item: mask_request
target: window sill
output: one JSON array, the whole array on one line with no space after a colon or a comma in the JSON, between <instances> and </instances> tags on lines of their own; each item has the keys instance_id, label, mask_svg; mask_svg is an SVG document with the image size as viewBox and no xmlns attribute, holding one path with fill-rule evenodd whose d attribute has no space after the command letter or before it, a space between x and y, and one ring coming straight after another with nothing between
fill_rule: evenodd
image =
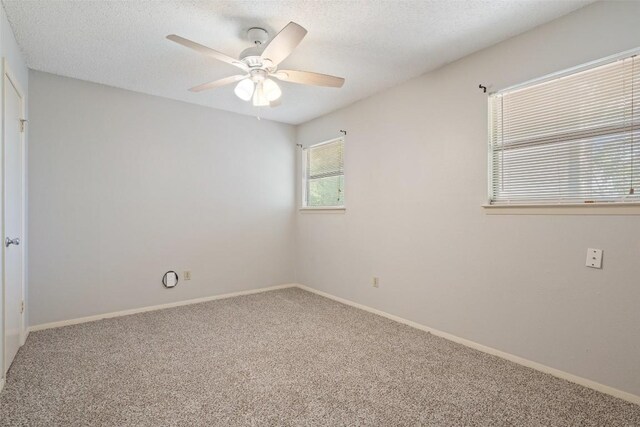
<instances>
[{"instance_id":1,"label":"window sill","mask_svg":"<svg viewBox=\"0 0 640 427\"><path fill-rule=\"evenodd\" d=\"M311 213L315 212L320 213L344 213L346 210L346 208L342 206L328 207L321 206L317 207L300 207L299 210L302 213Z\"/></svg>"},{"instance_id":2,"label":"window sill","mask_svg":"<svg viewBox=\"0 0 640 427\"><path fill-rule=\"evenodd\" d=\"M565 204L533 204L511 205L481 205L487 215L640 215L640 203L636 202L621 203Z\"/></svg>"}]
</instances>

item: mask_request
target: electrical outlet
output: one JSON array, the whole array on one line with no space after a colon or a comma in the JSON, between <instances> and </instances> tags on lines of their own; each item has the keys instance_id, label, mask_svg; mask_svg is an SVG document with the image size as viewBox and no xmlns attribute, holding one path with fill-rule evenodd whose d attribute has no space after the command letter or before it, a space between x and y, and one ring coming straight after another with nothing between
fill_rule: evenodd
<instances>
[{"instance_id":1,"label":"electrical outlet","mask_svg":"<svg viewBox=\"0 0 640 427\"><path fill-rule=\"evenodd\" d=\"M377 277L373 277L372 280L372 286L375 288L379 288L379 278Z\"/></svg>"},{"instance_id":2,"label":"electrical outlet","mask_svg":"<svg viewBox=\"0 0 640 427\"><path fill-rule=\"evenodd\" d=\"M185 281L190 280L191 280L191 271L184 271L183 274L183 278Z\"/></svg>"}]
</instances>

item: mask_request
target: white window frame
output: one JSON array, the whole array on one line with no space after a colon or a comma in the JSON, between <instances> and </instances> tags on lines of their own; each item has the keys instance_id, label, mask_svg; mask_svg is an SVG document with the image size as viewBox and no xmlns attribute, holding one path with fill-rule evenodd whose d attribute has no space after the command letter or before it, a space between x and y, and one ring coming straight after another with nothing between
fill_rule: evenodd
<instances>
[{"instance_id":1,"label":"white window frame","mask_svg":"<svg viewBox=\"0 0 640 427\"><path fill-rule=\"evenodd\" d=\"M346 157L346 144L345 137L342 136L304 147L301 151L301 170L302 174L301 179L301 205L299 209L302 211L330 211L341 212L346 209L346 205L326 206L307 206L307 197L308 189L307 170L309 149L327 144L334 143L340 141L342 142L345 148L342 155ZM344 186L346 189L346 165L343 171L343 178ZM343 193L346 191L343 187Z\"/></svg>"},{"instance_id":2,"label":"white window frame","mask_svg":"<svg viewBox=\"0 0 640 427\"><path fill-rule=\"evenodd\" d=\"M543 203L493 204L491 198L493 185L491 140L492 136L492 120L491 97L487 102L488 111L487 134L487 192L488 196L487 202L481 206L487 209L488 214L514 214L537 215L555 214L562 215L584 214L591 215L640 215L640 202L625 202L621 201L611 202L583 203L567 203L547 204ZM521 89L587 70L635 55L640 55L640 48L636 48L570 68L517 84L489 94L494 95Z\"/></svg>"}]
</instances>

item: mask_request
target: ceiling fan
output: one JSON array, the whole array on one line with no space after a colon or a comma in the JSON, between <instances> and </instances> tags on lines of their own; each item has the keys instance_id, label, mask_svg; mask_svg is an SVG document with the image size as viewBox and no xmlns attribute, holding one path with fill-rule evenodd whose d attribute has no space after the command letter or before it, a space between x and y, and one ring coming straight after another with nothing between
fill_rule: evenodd
<instances>
[{"instance_id":1,"label":"ceiling fan","mask_svg":"<svg viewBox=\"0 0 640 427\"><path fill-rule=\"evenodd\" d=\"M237 82L234 92L241 99L245 101L252 101L254 106L276 106L282 91L273 78L287 82L310 85L341 88L345 82L344 78L306 71L286 70L278 70L278 65L289 56L307 34L307 30L295 22L290 22L267 44L269 37L267 31L261 28L252 28L248 30L248 38L253 42L254 46L244 50L237 59L197 43L174 34L167 36L168 39L210 57L235 66L242 70L245 74L239 74L192 87L190 91L197 92L216 88Z\"/></svg>"}]
</instances>

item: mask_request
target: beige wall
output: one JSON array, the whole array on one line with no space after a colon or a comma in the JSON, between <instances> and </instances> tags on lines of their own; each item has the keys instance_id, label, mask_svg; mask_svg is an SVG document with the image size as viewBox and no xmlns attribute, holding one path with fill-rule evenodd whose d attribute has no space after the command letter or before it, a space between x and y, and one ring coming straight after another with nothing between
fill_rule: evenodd
<instances>
[{"instance_id":1,"label":"beige wall","mask_svg":"<svg viewBox=\"0 0 640 427\"><path fill-rule=\"evenodd\" d=\"M297 282L504 351L635 394L640 396L640 216L488 216L481 206L487 199L487 97L477 87L481 82L494 90L640 46L640 2L598 2L560 19L328 115L299 126L298 142L307 145L337 136L338 129L346 129L346 214L299 213L297 217ZM604 269L598 271L584 267L587 247L604 248ZM371 276L380 276L380 289L374 289L370 284Z\"/></svg>"},{"instance_id":2,"label":"beige wall","mask_svg":"<svg viewBox=\"0 0 640 427\"><path fill-rule=\"evenodd\" d=\"M294 127L282 124L43 73L31 71L29 176L29 300L31 325L293 282ZM192 281L181 281L175 289L165 289L160 282L166 270L192 271Z\"/></svg>"}]
</instances>

